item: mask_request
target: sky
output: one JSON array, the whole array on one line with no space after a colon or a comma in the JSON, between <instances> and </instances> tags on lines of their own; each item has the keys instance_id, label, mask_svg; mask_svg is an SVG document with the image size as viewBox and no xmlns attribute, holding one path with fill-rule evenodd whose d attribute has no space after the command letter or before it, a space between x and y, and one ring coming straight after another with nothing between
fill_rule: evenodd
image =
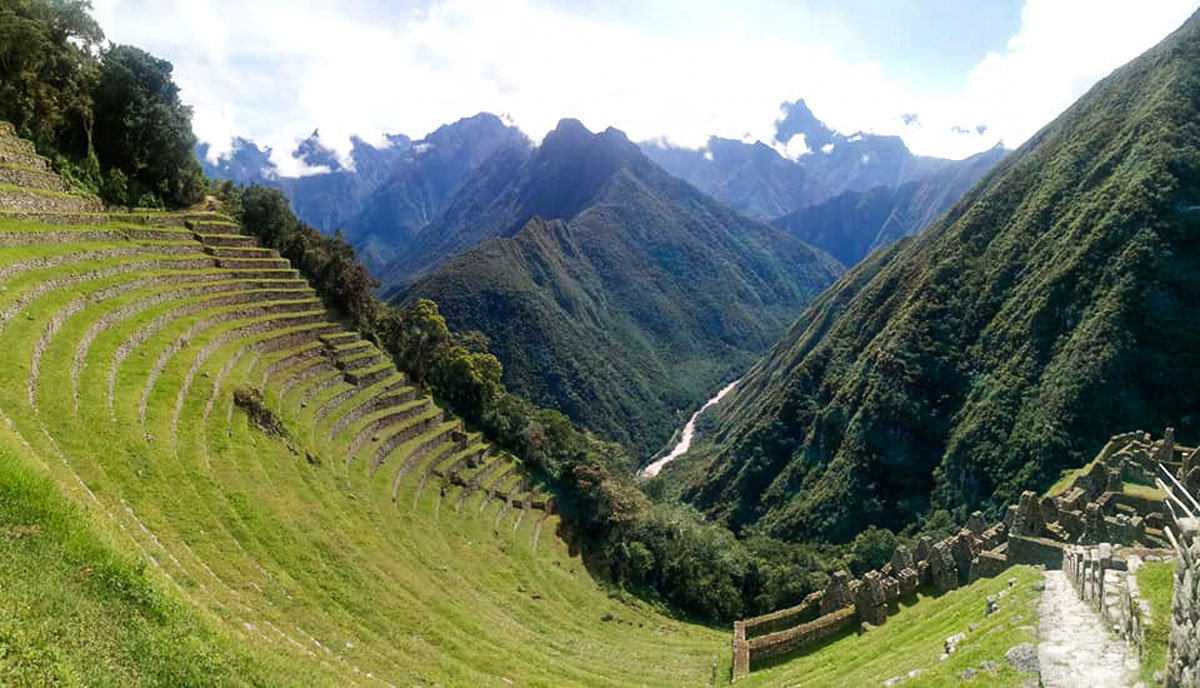
<instances>
[{"instance_id":1,"label":"sky","mask_svg":"<svg viewBox=\"0 0 1200 688\"><path fill-rule=\"evenodd\" d=\"M235 136L269 146L282 174L303 173L287 153L317 128L322 142L345 157L355 136L380 145L388 132L419 139L440 125L484 111L503 116L537 142L563 117L576 117L594 131L616 126L635 140L663 139L673 145L702 148L710 136L765 142L793 156L804 151L773 139L781 103L803 98L818 118L841 133L868 132L899 135L915 153L960 159L997 143L1016 148L1108 73L1163 39L1200 6L1199 0L674 0L93 0L95 15L110 41L134 44L172 62L183 99L194 108L194 129L214 157L228 151Z\"/></svg>"}]
</instances>

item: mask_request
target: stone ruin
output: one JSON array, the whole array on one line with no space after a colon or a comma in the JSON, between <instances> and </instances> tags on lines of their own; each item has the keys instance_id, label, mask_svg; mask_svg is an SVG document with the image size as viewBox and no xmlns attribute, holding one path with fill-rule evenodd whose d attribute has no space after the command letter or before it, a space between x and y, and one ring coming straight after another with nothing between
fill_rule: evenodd
<instances>
[{"instance_id":1,"label":"stone ruin","mask_svg":"<svg viewBox=\"0 0 1200 688\"><path fill-rule=\"evenodd\" d=\"M1007 568L1008 562L1003 550L1007 539L1007 526L1002 522L985 528L981 512L974 512L966 527L956 534L937 542L928 537L920 538L913 547L899 546L882 569L869 571L857 580L844 571L837 571L830 578L824 590L812 593L799 605L762 616L734 622L734 679L747 675L755 662L783 656L855 629L863 630L884 624L888 616L898 610L901 599L913 599L921 589L940 595L984 577L996 576Z\"/></svg>"},{"instance_id":2,"label":"stone ruin","mask_svg":"<svg viewBox=\"0 0 1200 688\"><path fill-rule=\"evenodd\" d=\"M1063 568L1065 555L1075 570L1084 571L1086 545L1121 546L1159 550L1168 546L1164 529L1174 517L1162 500L1123 491L1126 482L1153 486L1160 463L1186 484L1200 486L1200 450L1176 445L1173 430L1168 428L1163 439L1152 441L1148 433L1132 432L1112 437L1091 464L1062 493L1039 499L1035 492L1025 491L1017 504L1008 506L1002 521L987 526L981 512L973 512L960 532L938 542L924 536L911 546L898 546L889 563L854 580L844 570L833 573L824 590L810 594L797 606L734 623L733 679L748 675L755 663L788 655L844 633L867 630L885 623L888 615L898 610L900 599L912 599L920 589L938 596L983 578L997 576L1013 564L1041 565L1055 569Z\"/></svg>"}]
</instances>

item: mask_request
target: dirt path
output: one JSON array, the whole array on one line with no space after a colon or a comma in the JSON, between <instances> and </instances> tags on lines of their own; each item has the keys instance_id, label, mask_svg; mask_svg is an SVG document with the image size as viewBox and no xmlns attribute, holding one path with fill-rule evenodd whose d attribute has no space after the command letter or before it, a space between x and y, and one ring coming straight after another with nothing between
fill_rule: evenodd
<instances>
[{"instance_id":1,"label":"dirt path","mask_svg":"<svg viewBox=\"0 0 1200 688\"><path fill-rule=\"evenodd\" d=\"M1098 613L1078 598L1071 589L1063 571L1047 571L1045 575L1045 589L1039 607L1039 641L1038 653L1043 686L1047 688L1112 687L1134 685L1137 679L1138 659L1124 642L1109 632Z\"/></svg>"}]
</instances>

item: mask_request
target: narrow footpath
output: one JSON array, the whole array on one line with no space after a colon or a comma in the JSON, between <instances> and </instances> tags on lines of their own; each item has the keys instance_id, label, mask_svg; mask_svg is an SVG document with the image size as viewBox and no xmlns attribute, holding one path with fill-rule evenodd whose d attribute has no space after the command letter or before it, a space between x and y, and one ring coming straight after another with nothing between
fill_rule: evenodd
<instances>
[{"instance_id":1,"label":"narrow footpath","mask_svg":"<svg viewBox=\"0 0 1200 688\"><path fill-rule=\"evenodd\" d=\"M1105 626L1099 614L1075 595L1063 571L1046 571L1045 576L1045 588L1039 607L1039 639L1038 654L1043 687L1048 688L1114 687L1135 685L1139 666L1138 658L1124 641L1112 634Z\"/></svg>"}]
</instances>

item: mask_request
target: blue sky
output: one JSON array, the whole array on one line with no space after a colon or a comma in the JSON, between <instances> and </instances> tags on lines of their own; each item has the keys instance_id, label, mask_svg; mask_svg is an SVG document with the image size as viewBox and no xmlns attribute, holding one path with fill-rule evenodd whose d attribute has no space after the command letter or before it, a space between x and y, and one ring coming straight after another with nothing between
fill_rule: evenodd
<instances>
[{"instance_id":1,"label":"blue sky","mask_svg":"<svg viewBox=\"0 0 1200 688\"><path fill-rule=\"evenodd\" d=\"M272 146L284 171L303 173L284 153L318 127L325 144L345 153L353 136L381 142L383 133L402 133L418 139L441 124L486 110L506 117L537 141L562 117L577 117L594 130L615 125L636 140L661 138L675 145L702 147L710 135L768 142L792 156L806 153L803 141L785 147L772 140L781 102L804 98L818 117L843 133L866 131L899 135L917 153L959 158L997 144L1019 145L1111 70L1153 45L1188 18L1200 0L785 0L398 0L94 0L97 17L111 40L136 44L172 61L185 99L194 106L196 133L219 153L238 135Z\"/></svg>"}]
</instances>

